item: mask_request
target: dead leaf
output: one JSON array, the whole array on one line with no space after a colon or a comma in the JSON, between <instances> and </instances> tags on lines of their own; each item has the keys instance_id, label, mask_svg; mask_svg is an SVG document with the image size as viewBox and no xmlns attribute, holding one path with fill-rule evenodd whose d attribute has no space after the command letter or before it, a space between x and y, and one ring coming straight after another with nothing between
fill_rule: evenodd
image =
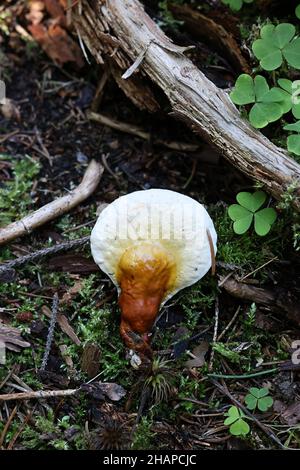
<instances>
[{"instance_id":1,"label":"dead leaf","mask_svg":"<svg viewBox=\"0 0 300 470\"><path fill-rule=\"evenodd\" d=\"M79 293L81 289L83 284L83 281L79 280L74 283L74 284L63 296L61 300L62 305L63 304L70 305L70 304L75 296Z\"/></svg>"},{"instance_id":2,"label":"dead leaf","mask_svg":"<svg viewBox=\"0 0 300 470\"><path fill-rule=\"evenodd\" d=\"M91 383L82 385L81 390L85 392L92 398L96 400L103 400L106 395L110 400L114 401L118 401L123 398L126 394L126 390L121 386L115 383L110 383L95 382Z\"/></svg>"},{"instance_id":3,"label":"dead leaf","mask_svg":"<svg viewBox=\"0 0 300 470\"><path fill-rule=\"evenodd\" d=\"M13 327L0 323L0 343L5 344L5 347L10 350L17 352L19 352L22 348L26 348L31 346L31 344L23 339L21 336L21 331L17 328Z\"/></svg>"},{"instance_id":4,"label":"dead leaf","mask_svg":"<svg viewBox=\"0 0 300 470\"><path fill-rule=\"evenodd\" d=\"M65 315L58 313L57 316L57 321L62 331L68 335L69 337L76 345L80 345L81 343L78 337L73 329L69 323L67 318ZM52 315L51 310L46 306L42 306L42 313L51 319Z\"/></svg>"},{"instance_id":5,"label":"dead leaf","mask_svg":"<svg viewBox=\"0 0 300 470\"><path fill-rule=\"evenodd\" d=\"M50 261L48 265L51 270L61 270L65 272L77 274L88 274L99 271L98 267L93 260L89 259L82 255L76 254L67 254L61 256L53 257Z\"/></svg>"},{"instance_id":6,"label":"dead leaf","mask_svg":"<svg viewBox=\"0 0 300 470\"><path fill-rule=\"evenodd\" d=\"M194 348L191 355L195 357L185 362L185 367L189 368L198 367L202 367L205 363L205 356L209 348L209 343L205 341L202 341L199 345Z\"/></svg>"},{"instance_id":7,"label":"dead leaf","mask_svg":"<svg viewBox=\"0 0 300 470\"><path fill-rule=\"evenodd\" d=\"M100 361L101 351L98 345L92 342L88 342L84 347L81 362L81 370L85 373L87 374L88 378L92 378L96 376L99 372L100 368L99 359Z\"/></svg>"},{"instance_id":8,"label":"dead leaf","mask_svg":"<svg viewBox=\"0 0 300 470\"><path fill-rule=\"evenodd\" d=\"M285 424L288 424L289 426L293 426L299 423L300 423L300 402L296 402L291 405L287 406L282 402L280 400L276 400L274 403L274 409L276 412L280 414L281 421Z\"/></svg>"},{"instance_id":9,"label":"dead leaf","mask_svg":"<svg viewBox=\"0 0 300 470\"><path fill-rule=\"evenodd\" d=\"M50 24L48 27L43 24L32 24L27 27L36 41L37 41L48 56L56 63L61 66L66 63L73 63L79 68L84 66L81 50L77 44L59 24Z\"/></svg>"}]
</instances>

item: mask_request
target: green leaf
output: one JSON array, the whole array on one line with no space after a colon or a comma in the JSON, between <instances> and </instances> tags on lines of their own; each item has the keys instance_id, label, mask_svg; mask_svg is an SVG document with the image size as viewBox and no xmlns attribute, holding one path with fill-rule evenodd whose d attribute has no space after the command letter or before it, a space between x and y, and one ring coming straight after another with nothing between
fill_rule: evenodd
<instances>
[{"instance_id":1,"label":"green leaf","mask_svg":"<svg viewBox=\"0 0 300 470\"><path fill-rule=\"evenodd\" d=\"M245 402L249 410L254 410L256 408L257 404L257 398L256 398L251 394L247 394L245 398Z\"/></svg>"},{"instance_id":2,"label":"green leaf","mask_svg":"<svg viewBox=\"0 0 300 470\"><path fill-rule=\"evenodd\" d=\"M275 87L270 90L273 94L276 90L276 96L280 96L281 94L282 100L280 103L284 115L291 110L293 114L296 119L300 118L300 100L299 96L300 88L300 81L298 80L293 82L287 79L279 79L278 83L281 88Z\"/></svg>"},{"instance_id":3,"label":"green leaf","mask_svg":"<svg viewBox=\"0 0 300 470\"><path fill-rule=\"evenodd\" d=\"M230 426L230 433L235 436L242 436L246 435L250 432L250 428L248 424L242 419L240 419L238 420Z\"/></svg>"},{"instance_id":4,"label":"green leaf","mask_svg":"<svg viewBox=\"0 0 300 470\"><path fill-rule=\"evenodd\" d=\"M254 397L256 398L260 398L260 389L256 387L251 387L249 390L250 394ZM267 393L268 395L268 390Z\"/></svg>"},{"instance_id":5,"label":"green leaf","mask_svg":"<svg viewBox=\"0 0 300 470\"><path fill-rule=\"evenodd\" d=\"M254 1L252 0L222 0L222 2L226 5L227 5L234 11L239 11L242 7L244 2L245 3L251 3Z\"/></svg>"},{"instance_id":6,"label":"green leaf","mask_svg":"<svg viewBox=\"0 0 300 470\"><path fill-rule=\"evenodd\" d=\"M288 64L296 68L300 68L300 38L295 37L296 31L295 26L289 23L282 23L276 26L272 25L267 25L261 28L260 38L255 41L252 46L253 53L260 62L262 68L269 71L274 70L280 67L284 57Z\"/></svg>"},{"instance_id":7,"label":"green leaf","mask_svg":"<svg viewBox=\"0 0 300 470\"><path fill-rule=\"evenodd\" d=\"M248 216L238 220L234 222L233 227L235 233L239 235L241 235L245 233L249 228L251 225L253 218L253 214L249 213L249 215Z\"/></svg>"},{"instance_id":8,"label":"green leaf","mask_svg":"<svg viewBox=\"0 0 300 470\"><path fill-rule=\"evenodd\" d=\"M290 43L284 47L283 51L283 55L287 62L293 67L297 69L300 69L300 38L296 38Z\"/></svg>"},{"instance_id":9,"label":"green leaf","mask_svg":"<svg viewBox=\"0 0 300 470\"><path fill-rule=\"evenodd\" d=\"M283 129L286 130L294 131L300 133L300 120L292 124L289 124L285 125Z\"/></svg>"},{"instance_id":10,"label":"green leaf","mask_svg":"<svg viewBox=\"0 0 300 470\"><path fill-rule=\"evenodd\" d=\"M235 221L246 217L250 215L249 210L242 206L238 204L232 204L228 209L228 214L231 219L231 220Z\"/></svg>"},{"instance_id":11,"label":"green leaf","mask_svg":"<svg viewBox=\"0 0 300 470\"><path fill-rule=\"evenodd\" d=\"M287 143L288 151L297 155L300 156L300 134L296 134L294 135L290 135L287 140Z\"/></svg>"},{"instance_id":12,"label":"green leaf","mask_svg":"<svg viewBox=\"0 0 300 470\"><path fill-rule=\"evenodd\" d=\"M276 103L256 103L252 108L249 114L249 119L251 123L255 128L260 129L268 125L269 123L274 122L281 118L283 112L280 104Z\"/></svg>"},{"instance_id":13,"label":"green leaf","mask_svg":"<svg viewBox=\"0 0 300 470\"><path fill-rule=\"evenodd\" d=\"M234 90L229 94L233 102L238 105L244 105L256 102L255 101L255 93L254 82L251 76L246 74L241 74L238 78L236 82Z\"/></svg>"},{"instance_id":14,"label":"green leaf","mask_svg":"<svg viewBox=\"0 0 300 470\"><path fill-rule=\"evenodd\" d=\"M237 200L240 205L252 212L256 212L264 203L266 200L267 196L265 192L263 191L257 191L252 194L248 192L240 192L236 197Z\"/></svg>"},{"instance_id":15,"label":"green leaf","mask_svg":"<svg viewBox=\"0 0 300 470\"><path fill-rule=\"evenodd\" d=\"M228 410L226 414L228 417L224 422L225 425L229 425L236 421L236 420L240 418L240 410L235 406L231 406Z\"/></svg>"},{"instance_id":16,"label":"green leaf","mask_svg":"<svg viewBox=\"0 0 300 470\"><path fill-rule=\"evenodd\" d=\"M264 387L263 388L257 389L255 390L258 390L258 394L256 395L258 398L262 398L268 395L269 393L269 392L268 388ZM250 389L250 391L253 395L252 389Z\"/></svg>"},{"instance_id":17,"label":"green leaf","mask_svg":"<svg viewBox=\"0 0 300 470\"><path fill-rule=\"evenodd\" d=\"M272 397L268 396L267 396L263 398L262 397L259 401L258 399L258 409L263 412L268 410L268 409L272 407L273 403L273 401Z\"/></svg>"},{"instance_id":18,"label":"green leaf","mask_svg":"<svg viewBox=\"0 0 300 470\"><path fill-rule=\"evenodd\" d=\"M281 23L275 27L274 34L274 39L277 46L281 49L282 49L292 40L295 35L296 31L296 29L294 25L289 23Z\"/></svg>"},{"instance_id":19,"label":"green leaf","mask_svg":"<svg viewBox=\"0 0 300 470\"><path fill-rule=\"evenodd\" d=\"M298 19L300 19L300 4L296 7L295 12L295 13Z\"/></svg>"},{"instance_id":20,"label":"green leaf","mask_svg":"<svg viewBox=\"0 0 300 470\"><path fill-rule=\"evenodd\" d=\"M263 76L257 75L254 79L254 87L256 99L258 101L263 101L264 96L268 94L269 90L269 88L268 84L266 80Z\"/></svg>"},{"instance_id":21,"label":"green leaf","mask_svg":"<svg viewBox=\"0 0 300 470\"><path fill-rule=\"evenodd\" d=\"M270 230L272 225L276 219L277 215L276 211L272 208L266 208L254 214L254 224L255 232L260 236L265 236Z\"/></svg>"}]
</instances>

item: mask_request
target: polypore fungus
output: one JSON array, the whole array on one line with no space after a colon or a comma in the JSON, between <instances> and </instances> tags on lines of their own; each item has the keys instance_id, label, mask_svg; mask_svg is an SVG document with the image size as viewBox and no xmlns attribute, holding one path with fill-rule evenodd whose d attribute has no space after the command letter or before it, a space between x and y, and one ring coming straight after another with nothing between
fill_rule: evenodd
<instances>
[{"instance_id":1,"label":"polypore fungus","mask_svg":"<svg viewBox=\"0 0 300 470\"><path fill-rule=\"evenodd\" d=\"M120 332L125 344L131 349L139 352L143 355L151 355L149 343L151 330L161 306L180 290L196 282L203 277L214 264L217 236L213 223L204 206L191 198L176 192L160 189L151 189L143 191L138 191L119 198L105 208L101 213L91 234L91 248L94 259L99 266L111 279L118 289L121 314Z\"/></svg>"}]
</instances>

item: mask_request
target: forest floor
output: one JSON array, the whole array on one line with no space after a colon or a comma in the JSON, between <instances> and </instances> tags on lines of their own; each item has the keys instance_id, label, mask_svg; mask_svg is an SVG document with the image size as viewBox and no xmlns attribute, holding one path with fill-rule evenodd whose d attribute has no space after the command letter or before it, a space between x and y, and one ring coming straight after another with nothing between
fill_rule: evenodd
<instances>
[{"instance_id":1,"label":"forest floor","mask_svg":"<svg viewBox=\"0 0 300 470\"><path fill-rule=\"evenodd\" d=\"M1 328L17 328L23 340L20 344L7 337L6 362L0 366L0 394L37 391L80 389L74 396L49 397L41 400L0 401L0 448L23 449L243 449L300 448L300 391L299 368L292 360L293 342L300 339L299 299L299 252L294 250L291 209L287 205L278 209L278 218L268 235L260 237L252 230L241 236L234 233L227 210L239 191L253 191L254 186L202 140L167 114L168 106L154 116L138 110L110 78L107 82L97 111L116 120L138 126L150 133L151 138L147 140L90 121L85 113L93 104L98 81L104 70L93 62L78 69L71 65L57 65L25 34L27 26L25 2L12 1L0 12L2 77L7 84L7 94L15 108L10 116L0 116L0 227L16 219L64 194L79 184L89 161L94 158L106 167L99 186L91 197L69 213L0 249L1 263L46 247L89 235L100 207L122 195L141 189L164 188L180 192L204 203L215 224L218 235L217 272L214 277L209 273L200 282L176 295L165 307L156 325L152 344L155 355L152 365L135 371L130 365L119 332L120 315L115 287L93 262L89 245L32 262L0 275L0 340L6 337ZM240 283L271 290L276 298L295 307L294 321L288 318L284 309L234 297L224 289L224 278L229 276ZM62 330L60 321L56 325L46 368L41 367L46 348L53 298L56 293L59 299L59 313L67 324ZM230 68L221 74L217 58L215 67L207 62L203 67L211 79L224 88L232 85L236 77ZM246 407L252 387L264 390L272 403L263 411ZM237 414L240 427L246 422L250 428L249 432L235 435L224 422L229 411ZM196 145L195 151L170 150L161 142L178 142ZM199 44L199 54L205 55L207 45ZM275 206L277 202L270 198L269 204Z\"/></svg>"}]
</instances>

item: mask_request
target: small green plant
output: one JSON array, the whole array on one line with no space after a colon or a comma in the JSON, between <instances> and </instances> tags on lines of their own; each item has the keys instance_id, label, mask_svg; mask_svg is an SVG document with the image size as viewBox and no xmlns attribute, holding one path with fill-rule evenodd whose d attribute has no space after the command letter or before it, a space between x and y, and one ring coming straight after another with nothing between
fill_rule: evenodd
<instances>
[{"instance_id":1,"label":"small green plant","mask_svg":"<svg viewBox=\"0 0 300 470\"><path fill-rule=\"evenodd\" d=\"M253 2L253 0L222 0L223 3L228 6L234 11L239 11L242 7L244 3L246 3L248 4Z\"/></svg>"},{"instance_id":2,"label":"small green plant","mask_svg":"<svg viewBox=\"0 0 300 470\"><path fill-rule=\"evenodd\" d=\"M272 397L269 396L269 390L266 388L259 388L253 387L249 389L249 393L246 395L245 400L246 405L249 410L254 410L257 408L261 411L263 412L268 410L273 405L273 401Z\"/></svg>"},{"instance_id":3,"label":"small green plant","mask_svg":"<svg viewBox=\"0 0 300 470\"><path fill-rule=\"evenodd\" d=\"M237 436L243 436L247 435L250 431L250 428L247 422L245 421L246 417L242 410L238 408L235 406L231 406L228 411L225 415L227 417L224 422L225 426L230 426L229 431L232 435Z\"/></svg>"},{"instance_id":4,"label":"small green plant","mask_svg":"<svg viewBox=\"0 0 300 470\"><path fill-rule=\"evenodd\" d=\"M277 217L276 211L272 208L266 208L260 209L265 202L267 197L266 193L262 191L257 191L252 194L248 192L239 192L236 197L238 204L234 204L229 207L228 212L229 217L234 221L233 228L235 233L240 235L245 233L250 227L254 218L254 229L258 236L265 236L270 230Z\"/></svg>"},{"instance_id":5,"label":"small green plant","mask_svg":"<svg viewBox=\"0 0 300 470\"><path fill-rule=\"evenodd\" d=\"M296 132L296 134L292 134L288 136L287 141L287 145L289 152L293 153L299 156L300 156L300 120L296 122L291 124L288 124L284 126L284 130Z\"/></svg>"},{"instance_id":6,"label":"small green plant","mask_svg":"<svg viewBox=\"0 0 300 470\"><path fill-rule=\"evenodd\" d=\"M258 75L253 79L250 75L242 74L237 79L234 89L231 93L230 96L233 102L238 105L243 105L254 104L249 113L249 119L252 125L256 128L262 128L268 125L269 123L274 122L281 118L284 112L287 112L282 105L283 99L284 101L283 91L276 87L270 89L266 79L262 76Z\"/></svg>"},{"instance_id":7,"label":"small green plant","mask_svg":"<svg viewBox=\"0 0 300 470\"><path fill-rule=\"evenodd\" d=\"M276 94L281 95L282 96L282 100L280 103L284 114L291 111L293 115L296 119L300 119L300 99L299 101L300 82L299 80L293 81L286 79L278 79L277 83L280 87L276 87L271 90L276 90Z\"/></svg>"},{"instance_id":8,"label":"small green plant","mask_svg":"<svg viewBox=\"0 0 300 470\"><path fill-rule=\"evenodd\" d=\"M296 7L295 12L295 13L298 19L300 19L300 4Z\"/></svg>"},{"instance_id":9,"label":"small green plant","mask_svg":"<svg viewBox=\"0 0 300 470\"><path fill-rule=\"evenodd\" d=\"M282 23L276 26L272 24L268 24L262 27L260 33L260 38L255 41L252 46L252 50L255 56L260 62L261 67L265 70L270 71L278 69L282 65L284 58L290 66L299 69L300 67L300 38L296 36L296 30L295 26L289 23Z\"/></svg>"},{"instance_id":10,"label":"small green plant","mask_svg":"<svg viewBox=\"0 0 300 470\"><path fill-rule=\"evenodd\" d=\"M25 214L32 201L32 197L30 195L30 190L33 184L33 178L38 174L40 167L39 163L26 155L21 160L16 160L9 156L4 154L0 154L0 160L6 160L10 162L11 161L14 179L5 182L0 189L0 226L6 225L18 216L19 217Z\"/></svg>"}]
</instances>

